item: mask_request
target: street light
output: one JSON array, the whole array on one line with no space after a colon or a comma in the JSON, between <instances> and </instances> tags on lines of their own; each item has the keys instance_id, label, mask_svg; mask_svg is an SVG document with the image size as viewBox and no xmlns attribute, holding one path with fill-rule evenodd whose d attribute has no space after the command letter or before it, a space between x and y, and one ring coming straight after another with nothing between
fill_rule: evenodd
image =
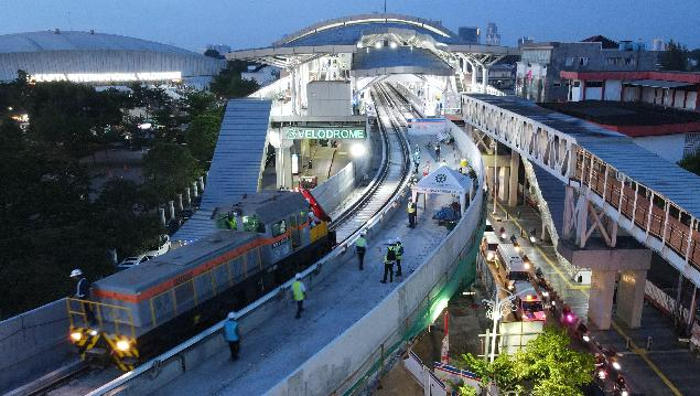
<instances>
[{"instance_id":1,"label":"street light","mask_svg":"<svg viewBox=\"0 0 700 396\"><path fill-rule=\"evenodd\" d=\"M492 214L496 216L496 210L497 210L496 206L497 202L497 152L497 141L494 137L493 141L494 149L494 173L493 188L494 192L493 210Z\"/></svg>"},{"instance_id":2,"label":"street light","mask_svg":"<svg viewBox=\"0 0 700 396\"><path fill-rule=\"evenodd\" d=\"M493 328L491 344L491 351L489 355L490 362L493 362L495 358L495 347L497 339L497 330L498 322L502 317L507 315L510 312L514 312L518 309L512 302L520 295L535 290L531 287L514 294L507 290L500 287L496 288L504 291L510 295L506 298L500 301L498 289L495 293L496 295L495 300L481 300L487 307L486 317L493 320Z\"/></svg>"}]
</instances>

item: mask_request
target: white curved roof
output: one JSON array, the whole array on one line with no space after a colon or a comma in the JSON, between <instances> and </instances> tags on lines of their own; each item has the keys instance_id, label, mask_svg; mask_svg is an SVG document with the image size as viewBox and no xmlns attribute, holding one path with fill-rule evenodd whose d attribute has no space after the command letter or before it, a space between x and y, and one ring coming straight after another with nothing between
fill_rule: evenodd
<instances>
[{"instance_id":1,"label":"white curved roof","mask_svg":"<svg viewBox=\"0 0 700 396\"><path fill-rule=\"evenodd\" d=\"M32 32L0 35L0 54L11 53L21 53L59 51L142 51L183 54L184 55L200 55L196 53L173 46L126 36L112 34L71 31L40 31Z\"/></svg>"}]
</instances>

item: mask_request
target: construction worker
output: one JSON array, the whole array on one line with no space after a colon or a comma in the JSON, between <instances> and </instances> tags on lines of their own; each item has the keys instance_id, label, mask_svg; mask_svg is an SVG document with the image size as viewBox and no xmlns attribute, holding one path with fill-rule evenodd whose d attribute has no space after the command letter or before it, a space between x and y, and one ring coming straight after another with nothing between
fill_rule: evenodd
<instances>
[{"instance_id":1,"label":"construction worker","mask_svg":"<svg viewBox=\"0 0 700 396\"><path fill-rule=\"evenodd\" d=\"M292 285L293 298L297 305L297 310L295 318L298 319L301 317L301 313L304 309L303 306L303 302L305 298L306 290L305 286L303 282L301 282L302 277L300 273L295 274L295 280Z\"/></svg>"},{"instance_id":2,"label":"construction worker","mask_svg":"<svg viewBox=\"0 0 700 396\"><path fill-rule=\"evenodd\" d=\"M441 147L439 142L435 144L435 149L436 162L442 161L441 160Z\"/></svg>"},{"instance_id":3,"label":"construction worker","mask_svg":"<svg viewBox=\"0 0 700 396\"><path fill-rule=\"evenodd\" d=\"M355 247L359 261L359 269L363 271L363 266L364 258L366 251L367 242L365 236L366 238L366 235L364 231L363 231L355 242Z\"/></svg>"},{"instance_id":4,"label":"construction worker","mask_svg":"<svg viewBox=\"0 0 700 396\"><path fill-rule=\"evenodd\" d=\"M415 203L411 200L409 199L407 210L409 221L409 225L407 225L411 228L415 228L416 218L416 207Z\"/></svg>"},{"instance_id":5,"label":"construction worker","mask_svg":"<svg viewBox=\"0 0 700 396\"><path fill-rule=\"evenodd\" d=\"M416 144L415 150L413 154L414 171L412 172L417 173L418 173L418 169L420 164L421 156L421 150L418 144Z\"/></svg>"},{"instance_id":6,"label":"construction worker","mask_svg":"<svg viewBox=\"0 0 700 396\"><path fill-rule=\"evenodd\" d=\"M396 247L393 243L387 247L387 250L384 261L384 274L381 283L387 283L387 274L390 278L390 282L393 282L393 266L396 259Z\"/></svg>"},{"instance_id":7,"label":"construction worker","mask_svg":"<svg viewBox=\"0 0 700 396\"><path fill-rule=\"evenodd\" d=\"M235 361L238 360L238 354L240 346L240 336L237 321L238 317L237 313L232 311L228 315L223 327L224 333L224 337L228 344L230 349L231 356L231 360Z\"/></svg>"},{"instance_id":8,"label":"construction worker","mask_svg":"<svg viewBox=\"0 0 700 396\"><path fill-rule=\"evenodd\" d=\"M71 271L70 278L76 282L76 287L75 298L84 299L86 300L89 299L90 289L90 283L83 275L82 271L79 269L75 269Z\"/></svg>"},{"instance_id":9,"label":"construction worker","mask_svg":"<svg viewBox=\"0 0 700 396\"><path fill-rule=\"evenodd\" d=\"M74 297L81 300L90 300L90 291L91 285L89 281L84 277L82 271L77 268L71 271L70 278L76 282L76 289ZM93 325L96 321L96 319L91 307L90 303L81 303L84 307L88 322Z\"/></svg>"},{"instance_id":10,"label":"construction worker","mask_svg":"<svg viewBox=\"0 0 700 396\"><path fill-rule=\"evenodd\" d=\"M229 213L227 216L226 221L226 225L228 229L236 230L237 228L236 221L234 216L233 213Z\"/></svg>"},{"instance_id":11,"label":"construction worker","mask_svg":"<svg viewBox=\"0 0 700 396\"><path fill-rule=\"evenodd\" d=\"M404 249L401 242L400 238L397 238L395 244L396 260L397 268L396 275L397 277L402 276L402 271L401 262Z\"/></svg>"}]
</instances>

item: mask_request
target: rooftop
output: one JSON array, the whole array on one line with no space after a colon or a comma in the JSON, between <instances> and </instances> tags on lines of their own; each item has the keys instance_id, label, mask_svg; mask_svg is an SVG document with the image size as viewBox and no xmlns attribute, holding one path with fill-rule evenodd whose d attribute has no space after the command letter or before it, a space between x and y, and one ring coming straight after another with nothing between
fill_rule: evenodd
<instances>
[{"instance_id":1,"label":"rooftop","mask_svg":"<svg viewBox=\"0 0 700 396\"><path fill-rule=\"evenodd\" d=\"M49 31L30 32L0 35L0 54L15 53L23 53L55 51L144 51L172 53L201 56L201 55L178 47L121 35L90 32L53 30Z\"/></svg>"}]
</instances>

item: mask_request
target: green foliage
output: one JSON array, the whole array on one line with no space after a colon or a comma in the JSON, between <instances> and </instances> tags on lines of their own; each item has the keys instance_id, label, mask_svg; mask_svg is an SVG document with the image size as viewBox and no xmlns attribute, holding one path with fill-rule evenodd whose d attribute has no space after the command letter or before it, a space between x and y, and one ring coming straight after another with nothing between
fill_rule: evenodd
<instances>
[{"instance_id":1,"label":"green foliage","mask_svg":"<svg viewBox=\"0 0 700 396\"><path fill-rule=\"evenodd\" d=\"M241 77L241 71L246 69L241 69L240 64L231 64L226 69L222 70L220 74L215 77L210 86L210 90L218 96L226 98L244 97L249 95L259 89L259 86L256 81L243 79Z\"/></svg>"},{"instance_id":2,"label":"green foliage","mask_svg":"<svg viewBox=\"0 0 700 396\"><path fill-rule=\"evenodd\" d=\"M459 395L462 396L477 396L477 394L476 389L468 385L462 385L457 388L457 390Z\"/></svg>"},{"instance_id":3,"label":"green foliage","mask_svg":"<svg viewBox=\"0 0 700 396\"><path fill-rule=\"evenodd\" d=\"M666 51L661 56L660 62L663 70L676 71L686 71L688 68L688 62L689 52L687 47L671 40L670 40L666 47Z\"/></svg>"},{"instance_id":4,"label":"green foliage","mask_svg":"<svg viewBox=\"0 0 700 396\"><path fill-rule=\"evenodd\" d=\"M678 162L678 165L687 170L700 176L700 149L693 154L685 156L682 160Z\"/></svg>"},{"instance_id":5,"label":"green foliage","mask_svg":"<svg viewBox=\"0 0 700 396\"><path fill-rule=\"evenodd\" d=\"M174 198L176 194L181 192L193 182L200 174L200 170L198 166L197 161L186 147L173 143L158 143L144 158L144 176L146 180L146 188L152 194L158 198L161 203Z\"/></svg>"},{"instance_id":6,"label":"green foliage","mask_svg":"<svg viewBox=\"0 0 700 396\"><path fill-rule=\"evenodd\" d=\"M548 396L571 395L581 395L580 386L591 383L594 364L594 357L590 354L576 351L570 348L571 341L566 331L555 327L546 327L543 333L534 340L530 341L524 350L520 351L513 356L502 354L497 357L493 363L489 363L470 354L463 355L463 365L478 376L486 383L493 382L504 391L516 390L520 391L530 389L533 395Z\"/></svg>"},{"instance_id":7,"label":"green foliage","mask_svg":"<svg viewBox=\"0 0 700 396\"><path fill-rule=\"evenodd\" d=\"M193 119L218 107L216 96L211 93L204 91L191 91L186 94L183 101L190 119Z\"/></svg>"},{"instance_id":8,"label":"green foliage","mask_svg":"<svg viewBox=\"0 0 700 396\"><path fill-rule=\"evenodd\" d=\"M211 161L217 141L223 113L220 109L213 108L195 117L188 126L185 135L185 140L193 156L202 163Z\"/></svg>"}]
</instances>

